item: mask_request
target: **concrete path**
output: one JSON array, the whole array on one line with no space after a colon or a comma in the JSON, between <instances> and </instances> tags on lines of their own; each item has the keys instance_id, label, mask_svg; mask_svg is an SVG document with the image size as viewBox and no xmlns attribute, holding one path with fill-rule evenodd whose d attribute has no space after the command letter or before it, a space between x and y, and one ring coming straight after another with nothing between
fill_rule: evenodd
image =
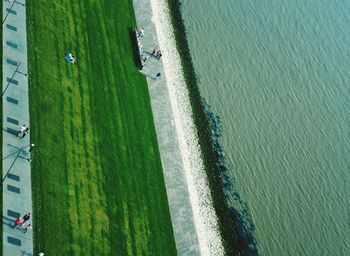
<instances>
[{"instance_id":1,"label":"concrete path","mask_svg":"<svg viewBox=\"0 0 350 256\"><path fill-rule=\"evenodd\" d=\"M150 94L152 108L156 129L161 158L170 210L171 218L173 226L178 255L200 255L199 244L193 218L192 208L190 203L187 183L184 172L183 164L176 132L173 120L173 115L167 85L166 77L164 77L164 73L162 61L151 57L146 61L146 65L142 71L147 76L148 86ZM134 0L134 6L138 26L144 28L145 32L143 37L140 40L144 51L151 52L158 45L156 32L154 23L151 20L152 16L150 0ZM162 76L156 82L153 79L159 71Z\"/></svg>"},{"instance_id":2,"label":"concrete path","mask_svg":"<svg viewBox=\"0 0 350 256\"><path fill-rule=\"evenodd\" d=\"M13 228L13 221L16 217L21 216L29 212L32 214L31 170L29 160L30 156L29 152L30 136L29 134L23 138L16 138L17 131L24 124L29 127L28 77L24 74L27 74L27 49L26 26L26 10L24 6L26 0L19 0L17 1L3 1L3 8L3 85L2 89L3 93L2 101L3 107L3 179L6 178L3 182L3 255L9 255L13 256L22 255L33 255L33 234L30 228L25 234L21 227ZM32 223L33 215L27 223Z\"/></svg>"}]
</instances>

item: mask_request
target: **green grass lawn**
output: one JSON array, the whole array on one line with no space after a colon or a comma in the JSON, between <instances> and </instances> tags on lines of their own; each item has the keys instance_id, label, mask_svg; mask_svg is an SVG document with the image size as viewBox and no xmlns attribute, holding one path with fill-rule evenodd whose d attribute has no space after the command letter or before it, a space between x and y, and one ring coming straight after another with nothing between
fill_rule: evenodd
<instances>
[{"instance_id":1,"label":"green grass lawn","mask_svg":"<svg viewBox=\"0 0 350 256\"><path fill-rule=\"evenodd\" d=\"M133 65L132 51L127 28L135 24L132 0L65 0L57 1L37 0L27 2L27 20L29 56L31 139L37 146L33 152L32 171L35 252L44 251L46 255L176 255L176 250L157 142L146 81ZM77 64L73 65L64 60L64 52L72 52L77 58Z\"/></svg>"}]
</instances>

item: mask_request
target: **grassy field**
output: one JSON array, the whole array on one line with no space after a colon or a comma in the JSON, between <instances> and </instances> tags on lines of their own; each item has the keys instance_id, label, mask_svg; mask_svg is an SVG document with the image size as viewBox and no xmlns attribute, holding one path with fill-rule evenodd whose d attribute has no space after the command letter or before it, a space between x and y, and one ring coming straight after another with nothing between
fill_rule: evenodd
<instances>
[{"instance_id":1,"label":"grassy field","mask_svg":"<svg viewBox=\"0 0 350 256\"><path fill-rule=\"evenodd\" d=\"M176 255L176 250L150 103L146 80L134 67L131 47L127 28L135 24L132 0L65 0L57 1L37 0L27 2L27 19L29 54L31 140L37 146L33 152L32 171L32 180L34 207L34 226L35 252L43 251L48 255ZM77 64L73 65L65 61L64 52L72 52L77 58Z\"/></svg>"}]
</instances>

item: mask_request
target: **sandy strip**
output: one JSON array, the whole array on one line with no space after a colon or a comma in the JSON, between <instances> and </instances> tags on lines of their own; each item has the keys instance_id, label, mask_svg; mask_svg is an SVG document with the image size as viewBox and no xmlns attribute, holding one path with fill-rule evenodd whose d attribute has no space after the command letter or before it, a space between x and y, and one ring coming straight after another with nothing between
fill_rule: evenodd
<instances>
[{"instance_id":1,"label":"sandy strip","mask_svg":"<svg viewBox=\"0 0 350 256\"><path fill-rule=\"evenodd\" d=\"M166 0L151 0L151 6L153 14L152 20L155 24L160 47L163 51L163 63L174 116L174 120L184 166L185 174L187 181L196 229L200 245L201 255L224 255L224 249L218 229L217 217L214 210L205 172L203 161L201 157L196 128L192 119L192 113L187 88L184 79L179 55L177 51L172 27Z\"/></svg>"}]
</instances>

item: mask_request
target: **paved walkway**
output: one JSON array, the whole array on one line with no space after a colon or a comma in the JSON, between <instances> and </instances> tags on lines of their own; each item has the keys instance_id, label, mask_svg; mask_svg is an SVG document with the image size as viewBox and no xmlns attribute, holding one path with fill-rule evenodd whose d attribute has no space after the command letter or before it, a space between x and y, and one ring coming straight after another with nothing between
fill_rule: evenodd
<instances>
[{"instance_id":1,"label":"paved walkway","mask_svg":"<svg viewBox=\"0 0 350 256\"><path fill-rule=\"evenodd\" d=\"M186 178L184 172L183 164L176 132L173 120L173 115L167 85L166 77L164 77L164 73L162 61L151 57L146 61L146 65L142 71L147 77L148 84L151 100L161 158L169 204L172 223L174 231L178 255L200 255L199 244L193 218ZM144 37L140 39L144 50L151 52L158 45L155 24L151 21L152 15L149 0L134 0L134 5L137 22L139 26L145 29ZM161 72L161 78L155 82L152 78L159 72Z\"/></svg>"},{"instance_id":2,"label":"paved walkway","mask_svg":"<svg viewBox=\"0 0 350 256\"><path fill-rule=\"evenodd\" d=\"M3 93L2 101L3 103L3 178L6 178L3 182L3 255L9 255L13 256L22 255L33 255L33 234L30 228L25 234L21 228L12 228L13 221L16 217L21 216L29 212L32 214L31 177L30 162L26 160L30 158L29 150L30 138L29 134L23 138L16 138L17 131L24 124L29 127L28 79L26 75L27 71L27 50L26 23L25 0L20 0L16 1L3 1L3 8L3 24ZM28 223L31 223L33 215ZM19 150L24 147L23 151Z\"/></svg>"}]
</instances>

